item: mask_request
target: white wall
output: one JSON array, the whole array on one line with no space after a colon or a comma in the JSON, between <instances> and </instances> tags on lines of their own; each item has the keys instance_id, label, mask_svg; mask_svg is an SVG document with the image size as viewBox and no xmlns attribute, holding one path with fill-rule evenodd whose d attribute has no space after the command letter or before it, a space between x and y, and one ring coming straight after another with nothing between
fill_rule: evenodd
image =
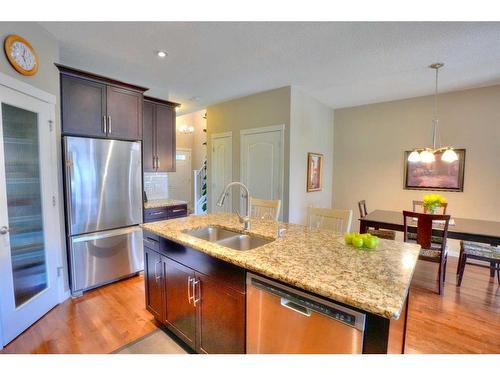
<instances>
[{"instance_id":1,"label":"white wall","mask_svg":"<svg viewBox=\"0 0 500 375\"><path fill-rule=\"evenodd\" d=\"M289 222L293 223L302 224L306 223L307 206L331 208L332 192L333 150L334 130L334 110L311 97L298 88L292 87L291 93L290 152ZM307 156L308 152L320 153L324 155L323 162L323 173L322 177L323 185L322 191L306 192L307 164Z\"/></svg>"},{"instance_id":2,"label":"white wall","mask_svg":"<svg viewBox=\"0 0 500 375\"><path fill-rule=\"evenodd\" d=\"M403 189L404 161L403 151L431 144L433 96L410 99L335 110L334 166L333 205L341 207L348 207L355 210L355 230L358 226L357 202L362 199L366 200L369 211L377 209L399 210L411 209L411 201L422 197L426 192ZM442 192L449 202L448 211L452 216L500 221L500 85L442 94L439 99L440 124L442 144L466 149L464 192ZM452 250L456 253L458 245L454 242Z\"/></svg>"}]
</instances>

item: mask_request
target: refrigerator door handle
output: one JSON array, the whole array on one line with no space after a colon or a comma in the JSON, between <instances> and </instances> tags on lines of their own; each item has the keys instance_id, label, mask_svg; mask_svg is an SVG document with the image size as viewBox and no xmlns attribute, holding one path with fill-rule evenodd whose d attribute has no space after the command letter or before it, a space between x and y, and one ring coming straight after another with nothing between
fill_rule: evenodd
<instances>
[{"instance_id":1,"label":"refrigerator door handle","mask_svg":"<svg viewBox=\"0 0 500 375\"><path fill-rule=\"evenodd\" d=\"M68 158L65 163L66 170L66 174L68 181L66 181L67 199L67 204L69 208L69 214L70 224L73 225L75 224L75 220L74 207L72 200L72 192L71 185L73 161L73 156L71 153Z\"/></svg>"}]
</instances>

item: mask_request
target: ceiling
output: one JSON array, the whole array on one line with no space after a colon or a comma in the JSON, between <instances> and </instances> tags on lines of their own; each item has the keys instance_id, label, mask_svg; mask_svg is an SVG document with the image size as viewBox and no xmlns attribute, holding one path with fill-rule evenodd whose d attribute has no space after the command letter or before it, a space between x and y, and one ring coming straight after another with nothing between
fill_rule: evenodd
<instances>
[{"instance_id":1,"label":"ceiling","mask_svg":"<svg viewBox=\"0 0 500 375\"><path fill-rule=\"evenodd\" d=\"M157 22L151 23L129 22L41 22L43 26L60 42L60 55L61 63L150 88L149 95L182 103L182 112L187 113L215 103L282 86L295 85L329 106L337 108L425 95L433 93L433 72L426 67L431 63L439 61L446 63L440 75L440 86L443 92L500 83L500 22L437 22L235 22ZM155 54L160 49L168 52L166 59L161 59Z\"/></svg>"}]
</instances>

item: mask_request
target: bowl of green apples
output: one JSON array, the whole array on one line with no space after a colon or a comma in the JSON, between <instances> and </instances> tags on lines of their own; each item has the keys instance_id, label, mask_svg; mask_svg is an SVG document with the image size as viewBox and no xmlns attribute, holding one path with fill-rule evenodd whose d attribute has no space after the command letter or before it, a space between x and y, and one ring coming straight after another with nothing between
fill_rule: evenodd
<instances>
[{"instance_id":1,"label":"bowl of green apples","mask_svg":"<svg viewBox=\"0 0 500 375\"><path fill-rule=\"evenodd\" d=\"M376 249L379 243L379 239L377 236L367 233L361 234L354 232L352 233L346 233L344 237L345 244L352 246L356 248L365 249Z\"/></svg>"}]
</instances>

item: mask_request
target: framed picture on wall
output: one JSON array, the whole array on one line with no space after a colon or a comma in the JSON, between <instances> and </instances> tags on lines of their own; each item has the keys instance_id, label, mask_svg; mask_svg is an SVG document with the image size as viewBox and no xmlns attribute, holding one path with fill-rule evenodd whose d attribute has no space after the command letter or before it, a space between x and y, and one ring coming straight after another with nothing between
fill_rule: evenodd
<instances>
[{"instance_id":1,"label":"framed picture on wall","mask_svg":"<svg viewBox=\"0 0 500 375\"><path fill-rule=\"evenodd\" d=\"M405 151L405 189L416 190L428 190L451 191L462 192L464 184L465 149L454 149L458 156L458 160L450 163L441 160L442 152L435 153L435 161L430 163L416 162L408 162L408 156L411 151Z\"/></svg>"},{"instance_id":2,"label":"framed picture on wall","mask_svg":"<svg viewBox=\"0 0 500 375\"><path fill-rule=\"evenodd\" d=\"M307 161L308 165L307 170L307 192L322 191L322 168L323 154L315 153L308 153L308 157Z\"/></svg>"}]
</instances>

